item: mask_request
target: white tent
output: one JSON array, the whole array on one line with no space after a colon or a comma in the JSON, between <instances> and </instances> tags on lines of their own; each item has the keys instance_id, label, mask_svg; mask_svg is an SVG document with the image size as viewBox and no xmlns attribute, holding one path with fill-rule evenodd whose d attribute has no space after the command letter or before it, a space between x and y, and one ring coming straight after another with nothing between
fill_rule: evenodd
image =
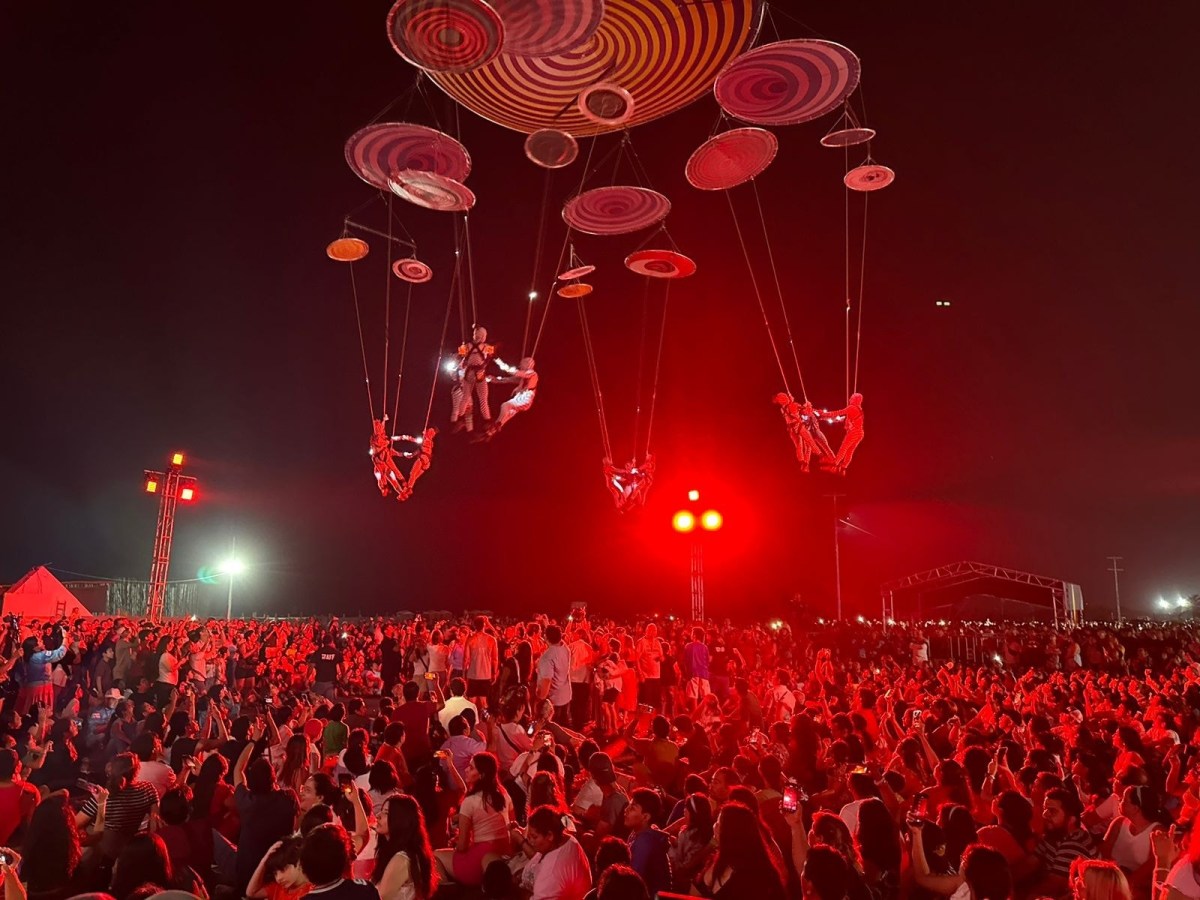
<instances>
[{"instance_id":1,"label":"white tent","mask_svg":"<svg viewBox=\"0 0 1200 900\"><path fill-rule=\"evenodd\" d=\"M47 619L91 617L91 614L63 584L42 565L32 570L4 592L1 612L5 615L18 615L28 619Z\"/></svg>"}]
</instances>

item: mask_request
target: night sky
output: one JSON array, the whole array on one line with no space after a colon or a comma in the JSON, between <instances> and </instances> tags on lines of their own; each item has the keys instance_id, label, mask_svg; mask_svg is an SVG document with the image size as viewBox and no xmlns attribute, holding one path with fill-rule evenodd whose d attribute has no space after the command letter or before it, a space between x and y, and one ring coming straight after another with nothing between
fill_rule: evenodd
<instances>
[{"instance_id":1,"label":"night sky","mask_svg":"<svg viewBox=\"0 0 1200 900\"><path fill-rule=\"evenodd\" d=\"M454 104L432 85L414 95L415 70L391 51L384 28L388 2L55 3L5 4L2 51L5 240L0 243L2 421L0 581L14 581L35 563L98 576L147 577L156 503L140 493L142 471L182 448L201 483L201 502L180 512L171 578L188 578L225 556L232 536L252 569L237 587L238 608L268 612L367 611L438 607L560 611L577 598L609 611L683 611L687 601L687 546L668 526L690 487L727 517L707 551L710 613L769 611L797 592L814 611L833 608L831 483L801 475L771 397L781 386L723 197L693 190L682 177L685 159L710 134L718 111L712 97L631 133L654 187L673 199L670 235L701 267L694 278L673 284L654 439L660 474L644 512L619 517L600 479L600 439L573 301L554 301L537 361L542 381L535 406L488 446L443 431L431 470L404 506L377 496L366 451L370 428L347 270L324 256L346 213L373 196L342 160L345 139L401 94L408 120L454 130ZM840 492L857 530L843 532L846 609L877 612L879 582L945 562L973 558L1079 582L1093 611L1107 616L1113 599L1106 555L1123 555L1125 611L1148 610L1157 596L1200 591L1200 425L1196 413L1196 297L1194 4L950 3L782 3L764 38L822 36L858 52L875 159L897 170L897 181L870 201L860 387L866 396L867 436ZM758 181L810 395L826 407L844 402L842 153L818 146L829 120L778 129L780 156ZM474 158L472 234L480 318L508 360L519 355L545 178L522 154L522 137L461 110L461 136ZM620 262L646 235L577 239L579 255L600 267L588 306L617 455L630 454L643 283ZM438 275L416 291L399 427L415 431L423 420L452 266L452 218L396 202L396 212ZM376 379L380 368L385 245L378 240L358 273ZM578 187L579 163L552 178L541 294L565 232L557 208ZM446 426L449 383L439 380L434 422ZM383 222L378 201L361 218ZM223 609L223 586L206 593ZM448 345L462 338L454 315Z\"/></svg>"}]
</instances>

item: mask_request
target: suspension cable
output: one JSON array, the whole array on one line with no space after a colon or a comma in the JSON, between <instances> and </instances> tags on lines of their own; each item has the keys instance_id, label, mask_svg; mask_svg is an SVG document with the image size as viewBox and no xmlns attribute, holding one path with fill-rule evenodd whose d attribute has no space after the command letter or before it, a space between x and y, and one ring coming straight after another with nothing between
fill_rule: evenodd
<instances>
[{"instance_id":1,"label":"suspension cable","mask_svg":"<svg viewBox=\"0 0 1200 900\"><path fill-rule=\"evenodd\" d=\"M434 365L434 370L424 424L422 431L428 429L431 419L437 383L442 363L442 354L445 348L445 342L452 311L454 304L455 288L459 281L459 273L460 263L457 258L452 274L450 287L447 297L447 302L442 331L437 348Z\"/></svg>"},{"instance_id":2,"label":"suspension cable","mask_svg":"<svg viewBox=\"0 0 1200 900\"><path fill-rule=\"evenodd\" d=\"M391 271L393 246L392 237L392 208L393 202L392 195L389 194L387 206L388 218L388 235L387 266L384 273L385 281L385 310L382 391L381 408L385 415L387 410L390 352L390 328L391 318L390 314L392 281Z\"/></svg>"},{"instance_id":3,"label":"suspension cable","mask_svg":"<svg viewBox=\"0 0 1200 900\"><path fill-rule=\"evenodd\" d=\"M672 280L667 280L664 292L663 308L659 334L659 342L656 357L654 377L652 387L650 407L647 425L646 442L646 456L649 457L652 432L653 427L665 337L669 298Z\"/></svg>"},{"instance_id":4,"label":"suspension cable","mask_svg":"<svg viewBox=\"0 0 1200 900\"><path fill-rule=\"evenodd\" d=\"M635 384L635 416L633 432L633 457L636 461L637 455L642 406L642 387L645 363L647 331L648 329L650 278L645 276L642 303L642 315L639 345L637 372Z\"/></svg>"},{"instance_id":5,"label":"suspension cable","mask_svg":"<svg viewBox=\"0 0 1200 900\"><path fill-rule=\"evenodd\" d=\"M763 208L756 180L752 180L753 191L777 294L780 306L787 339L795 367L802 399L807 400L806 391L803 374L799 359L783 293Z\"/></svg>"},{"instance_id":6,"label":"suspension cable","mask_svg":"<svg viewBox=\"0 0 1200 900\"><path fill-rule=\"evenodd\" d=\"M465 247L467 270L467 285L469 289L473 326L479 325L476 301L475 279L473 265L473 256L469 228L469 214L463 213L463 231L465 242Z\"/></svg>"},{"instance_id":7,"label":"suspension cable","mask_svg":"<svg viewBox=\"0 0 1200 900\"><path fill-rule=\"evenodd\" d=\"M865 287L865 271L867 240L867 222L870 192L865 192L864 196L863 211L863 222L859 280L858 291L856 334L854 357L853 393L858 393L858 381L862 328L862 320L863 302Z\"/></svg>"},{"instance_id":8,"label":"suspension cable","mask_svg":"<svg viewBox=\"0 0 1200 900\"><path fill-rule=\"evenodd\" d=\"M851 298L850 227L850 187L844 186L844 271L845 315L845 368L846 398L848 399L850 391L850 368L851 364L850 339L852 308ZM844 171L849 171L849 147L844 146Z\"/></svg>"},{"instance_id":9,"label":"suspension cable","mask_svg":"<svg viewBox=\"0 0 1200 900\"><path fill-rule=\"evenodd\" d=\"M360 307L360 303L356 283L354 263L350 262L349 266L356 320L362 358L365 385L368 398L370 416L373 422L375 418L368 363Z\"/></svg>"},{"instance_id":10,"label":"suspension cable","mask_svg":"<svg viewBox=\"0 0 1200 900\"><path fill-rule=\"evenodd\" d=\"M584 303L580 302L578 306L579 315L584 341L586 358L592 383L605 458L614 463L602 395L591 336Z\"/></svg>"},{"instance_id":11,"label":"suspension cable","mask_svg":"<svg viewBox=\"0 0 1200 900\"><path fill-rule=\"evenodd\" d=\"M530 281L529 295L527 299L525 323L522 343L521 358L525 357L528 346L532 321L533 309L533 304L536 298L536 291L547 228L547 216L551 183L553 170L547 168L544 180L541 207L539 213L539 228L535 248L533 268Z\"/></svg>"},{"instance_id":12,"label":"suspension cable","mask_svg":"<svg viewBox=\"0 0 1200 900\"><path fill-rule=\"evenodd\" d=\"M783 364L769 320L765 304L762 295L737 214L729 190L724 192L734 222L737 235L746 263L751 282L763 319L773 354L786 391L790 396L791 392L786 370Z\"/></svg>"},{"instance_id":13,"label":"suspension cable","mask_svg":"<svg viewBox=\"0 0 1200 900\"><path fill-rule=\"evenodd\" d=\"M412 296L414 285L410 282L408 286L405 304L404 323L402 335L402 342L399 366L397 374L397 381L392 419L393 424L398 421L398 413L401 391L405 369Z\"/></svg>"}]
</instances>

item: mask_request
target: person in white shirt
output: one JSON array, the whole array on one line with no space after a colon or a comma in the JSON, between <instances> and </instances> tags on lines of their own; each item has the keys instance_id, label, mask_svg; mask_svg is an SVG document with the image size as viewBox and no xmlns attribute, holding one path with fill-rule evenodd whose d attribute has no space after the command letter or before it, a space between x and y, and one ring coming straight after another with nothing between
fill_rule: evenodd
<instances>
[{"instance_id":1,"label":"person in white shirt","mask_svg":"<svg viewBox=\"0 0 1200 900\"><path fill-rule=\"evenodd\" d=\"M772 723L777 721L790 722L795 710L797 699L790 686L791 676L787 670L781 668L775 672L775 683L770 695L770 702L768 710L767 721Z\"/></svg>"},{"instance_id":2,"label":"person in white shirt","mask_svg":"<svg viewBox=\"0 0 1200 900\"><path fill-rule=\"evenodd\" d=\"M562 631L557 625L551 625L545 630L548 645L538 661L538 680L537 695L539 699L549 699L554 708L554 718L561 723L570 726L570 708L572 696L572 690L569 677L571 665L570 653L562 642Z\"/></svg>"},{"instance_id":3,"label":"person in white shirt","mask_svg":"<svg viewBox=\"0 0 1200 900\"><path fill-rule=\"evenodd\" d=\"M522 875L523 885L532 892L530 900L582 900L591 888L591 872L586 853L575 839L566 833L564 819L568 819L550 806L541 806L530 813L525 835L525 850L534 854Z\"/></svg>"},{"instance_id":4,"label":"person in white shirt","mask_svg":"<svg viewBox=\"0 0 1200 900\"><path fill-rule=\"evenodd\" d=\"M567 646L570 656L570 678L572 695L571 706L571 722L573 727L581 728L591 719L592 703L592 688L593 672L597 654L588 637L585 626L577 626L573 633L574 637Z\"/></svg>"},{"instance_id":5,"label":"person in white shirt","mask_svg":"<svg viewBox=\"0 0 1200 900\"><path fill-rule=\"evenodd\" d=\"M487 616L475 616L473 623L473 632L466 642L464 657L465 672L467 680L467 696L480 708L487 708L487 696L499 672L499 662L498 645L496 638L485 630L488 625Z\"/></svg>"},{"instance_id":6,"label":"person in white shirt","mask_svg":"<svg viewBox=\"0 0 1200 900\"><path fill-rule=\"evenodd\" d=\"M657 626L653 622L646 625L643 637L636 642L634 650L639 681L639 701L652 707L657 711L661 711L661 667L664 654L657 633Z\"/></svg>"},{"instance_id":7,"label":"person in white shirt","mask_svg":"<svg viewBox=\"0 0 1200 900\"><path fill-rule=\"evenodd\" d=\"M140 761L139 780L150 783L154 788L160 800L165 793L176 786L176 776L171 767L162 761L163 753L162 743L156 734L144 732L135 739L130 748Z\"/></svg>"},{"instance_id":8,"label":"person in white shirt","mask_svg":"<svg viewBox=\"0 0 1200 900\"><path fill-rule=\"evenodd\" d=\"M475 714L478 721L478 707L464 696L466 692L466 682L460 678L453 678L449 685L450 696L446 698L443 708L437 715L442 728L448 732L450 720L462 713L464 709L471 709Z\"/></svg>"}]
</instances>

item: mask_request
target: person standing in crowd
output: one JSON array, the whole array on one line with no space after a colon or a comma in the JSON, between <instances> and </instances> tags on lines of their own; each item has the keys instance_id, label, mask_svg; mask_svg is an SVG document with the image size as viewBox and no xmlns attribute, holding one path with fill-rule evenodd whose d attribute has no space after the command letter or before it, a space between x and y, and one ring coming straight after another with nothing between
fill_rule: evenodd
<instances>
[{"instance_id":1,"label":"person standing in crowd","mask_svg":"<svg viewBox=\"0 0 1200 900\"><path fill-rule=\"evenodd\" d=\"M547 646L539 658L537 694L538 699L550 701L554 708L554 719L564 726L569 727L573 724L570 719L572 694L570 679L570 653L562 641L563 634L557 625L551 625L546 630Z\"/></svg>"},{"instance_id":2,"label":"person standing in crowd","mask_svg":"<svg viewBox=\"0 0 1200 900\"><path fill-rule=\"evenodd\" d=\"M488 697L499 670L499 657L497 639L487 631L488 623L487 617L478 614L473 621L473 632L466 642L464 649L464 664L468 689L467 696L478 709L486 709L488 705Z\"/></svg>"}]
</instances>

